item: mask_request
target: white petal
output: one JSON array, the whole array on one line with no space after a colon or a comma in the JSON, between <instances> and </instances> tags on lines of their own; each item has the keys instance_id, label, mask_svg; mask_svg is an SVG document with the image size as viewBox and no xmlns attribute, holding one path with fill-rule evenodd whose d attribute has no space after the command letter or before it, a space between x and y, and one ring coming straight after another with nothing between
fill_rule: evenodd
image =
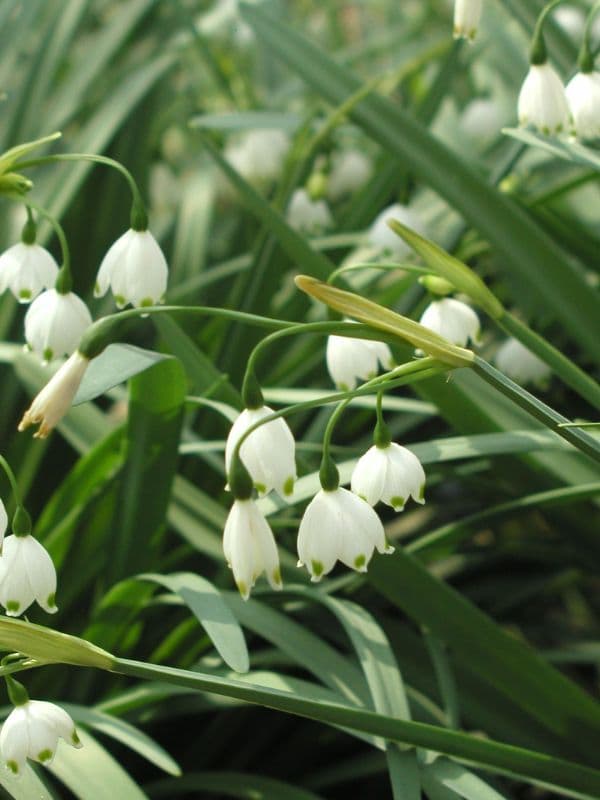
<instances>
[{"instance_id":1,"label":"white petal","mask_svg":"<svg viewBox=\"0 0 600 800\"><path fill-rule=\"evenodd\" d=\"M332 335L328 337L326 359L328 370L336 386L343 390L351 390L355 388L358 378L365 380L369 379L377 374L379 356L387 358L389 350L385 351L371 344L381 345L381 343L373 343L367 340ZM391 361L391 352L389 356Z\"/></svg>"},{"instance_id":2,"label":"white petal","mask_svg":"<svg viewBox=\"0 0 600 800\"><path fill-rule=\"evenodd\" d=\"M376 505L382 497L386 477L387 461L383 451L374 445L359 459L354 469L351 480L351 487L352 491L372 506Z\"/></svg>"},{"instance_id":3,"label":"white petal","mask_svg":"<svg viewBox=\"0 0 600 800\"><path fill-rule=\"evenodd\" d=\"M248 505L251 501L242 501L236 500L233 505L226 521L223 546L226 558L232 569L236 584L243 598L248 599L254 580L255 565Z\"/></svg>"},{"instance_id":4,"label":"white petal","mask_svg":"<svg viewBox=\"0 0 600 800\"><path fill-rule=\"evenodd\" d=\"M13 709L2 726L0 733L0 750L3 759L12 771L20 774L25 764L29 746L28 723L26 711L24 706L20 706Z\"/></svg>"},{"instance_id":5,"label":"white petal","mask_svg":"<svg viewBox=\"0 0 600 800\"><path fill-rule=\"evenodd\" d=\"M398 510L402 508L410 495L418 503L424 503L424 489L426 478L423 468L418 458L410 450L392 442L386 450L389 465L388 470L386 484L382 498L383 502Z\"/></svg>"},{"instance_id":6,"label":"white petal","mask_svg":"<svg viewBox=\"0 0 600 800\"><path fill-rule=\"evenodd\" d=\"M41 720L54 729L56 735L75 747L82 747L76 734L76 727L70 715L61 707L53 703L45 701L31 700L29 703L29 711L30 719Z\"/></svg>"},{"instance_id":7,"label":"white petal","mask_svg":"<svg viewBox=\"0 0 600 800\"><path fill-rule=\"evenodd\" d=\"M360 189L369 179L373 171L373 165L371 159L357 148L334 153L332 157L332 164L327 183L327 194L331 200L336 201Z\"/></svg>"},{"instance_id":8,"label":"white petal","mask_svg":"<svg viewBox=\"0 0 600 800\"><path fill-rule=\"evenodd\" d=\"M333 227L333 218L325 200L312 200L305 189L296 189L292 195L286 214L286 218L290 226L296 230L311 235L317 235Z\"/></svg>"},{"instance_id":9,"label":"white petal","mask_svg":"<svg viewBox=\"0 0 600 800\"><path fill-rule=\"evenodd\" d=\"M25 562L23 556L22 538L11 535L4 540L3 554L0 560L0 603L6 610L7 616L17 616L26 611L35 599L35 594L31 586Z\"/></svg>"},{"instance_id":10,"label":"white petal","mask_svg":"<svg viewBox=\"0 0 600 800\"><path fill-rule=\"evenodd\" d=\"M36 244L29 245L21 243L12 248L19 263L19 267L13 270L9 282L10 289L18 301L26 303L31 302L44 289L53 287L58 273L58 266L50 253L42 247Z\"/></svg>"},{"instance_id":11,"label":"white petal","mask_svg":"<svg viewBox=\"0 0 600 800\"><path fill-rule=\"evenodd\" d=\"M382 522L377 514L368 503L348 490L339 488L339 501L343 508L347 522L344 540L343 552L340 558L347 566L364 572L375 548L381 553L394 551L387 543Z\"/></svg>"},{"instance_id":12,"label":"white petal","mask_svg":"<svg viewBox=\"0 0 600 800\"><path fill-rule=\"evenodd\" d=\"M376 218L369 229L368 240L371 245L381 250L383 255L388 255L397 259L405 258L411 251L410 247L389 227L388 221L394 219L422 235L427 234L423 222L414 210L400 204L394 204L383 210Z\"/></svg>"},{"instance_id":13,"label":"white petal","mask_svg":"<svg viewBox=\"0 0 600 800\"><path fill-rule=\"evenodd\" d=\"M31 587L38 603L47 613L54 613L58 610L55 599L57 580L55 567L50 556L44 547L32 536L22 537L23 557Z\"/></svg>"},{"instance_id":14,"label":"white petal","mask_svg":"<svg viewBox=\"0 0 600 800\"><path fill-rule=\"evenodd\" d=\"M600 138L600 73L595 71L590 73L577 73L566 86L566 95L572 116L577 137L584 140L592 140Z\"/></svg>"},{"instance_id":15,"label":"white petal","mask_svg":"<svg viewBox=\"0 0 600 800\"><path fill-rule=\"evenodd\" d=\"M0 554L2 551L2 547L4 539L8 524L8 517L5 506L0 498Z\"/></svg>"},{"instance_id":16,"label":"white petal","mask_svg":"<svg viewBox=\"0 0 600 800\"><path fill-rule=\"evenodd\" d=\"M455 0L454 23L454 37L463 37L472 40L476 35L482 11L482 0Z\"/></svg>"},{"instance_id":17,"label":"white petal","mask_svg":"<svg viewBox=\"0 0 600 800\"><path fill-rule=\"evenodd\" d=\"M255 563L260 566L260 572L265 572L269 583L273 589L280 590L282 586L278 552L273 533L268 523L256 504L252 501L249 510L250 522L256 554Z\"/></svg>"},{"instance_id":18,"label":"white petal","mask_svg":"<svg viewBox=\"0 0 600 800\"><path fill-rule=\"evenodd\" d=\"M133 230L130 229L114 242L105 255L102 261L97 275L94 293L96 297L104 296L110 287L112 278L113 271L120 262L128 246Z\"/></svg>"},{"instance_id":19,"label":"white petal","mask_svg":"<svg viewBox=\"0 0 600 800\"><path fill-rule=\"evenodd\" d=\"M495 357L495 362L498 368L513 380L522 385L531 384L542 384L549 379L552 371L548 365L517 340L509 337L499 349Z\"/></svg>"},{"instance_id":20,"label":"white petal","mask_svg":"<svg viewBox=\"0 0 600 800\"><path fill-rule=\"evenodd\" d=\"M26 704L28 720L28 735L29 739L28 756L32 759L48 765L52 760L55 754L58 743L58 734L53 725L45 719L35 715L32 711L33 700Z\"/></svg>"},{"instance_id":21,"label":"white petal","mask_svg":"<svg viewBox=\"0 0 600 800\"><path fill-rule=\"evenodd\" d=\"M321 489L306 508L299 527L297 545L300 562L306 566L313 581L317 581L330 572L338 558L341 546L341 536L343 532L343 516L342 509L336 501L336 492L327 492Z\"/></svg>"},{"instance_id":22,"label":"white petal","mask_svg":"<svg viewBox=\"0 0 600 800\"><path fill-rule=\"evenodd\" d=\"M462 347L466 346L469 340L477 342L479 338L480 325L478 316L473 309L460 301L450 298L445 298L431 302L425 310L420 319L422 325L442 336L452 343Z\"/></svg>"}]
</instances>

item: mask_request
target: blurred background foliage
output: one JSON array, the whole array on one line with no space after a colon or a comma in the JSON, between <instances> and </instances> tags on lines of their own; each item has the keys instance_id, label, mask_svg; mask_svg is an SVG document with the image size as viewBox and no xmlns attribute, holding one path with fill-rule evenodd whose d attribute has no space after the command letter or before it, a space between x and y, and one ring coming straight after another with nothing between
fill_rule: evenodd
<instances>
[{"instance_id":1,"label":"blurred background foliage","mask_svg":"<svg viewBox=\"0 0 600 800\"><path fill-rule=\"evenodd\" d=\"M227 306L291 320L321 315L293 288L292 275L310 270L281 243L275 226L243 202L209 157L198 129L226 152L247 130L274 127L289 134L293 146L277 181L254 188L283 214L291 194L329 154L353 147L367 155L373 167L361 190L332 201L333 229L308 243L323 270L370 254L365 231L383 208L399 200L418 214L429 237L475 267L501 300L583 368L597 375L592 349L562 323L561 311L572 281L591 296L598 289L598 174L501 136L500 127L515 124L516 94L527 68L527 42L542 2L487 1L481 30L473 46L452 42L451 2L267 0L260 5L293 31L299 31L365 85L376 79L378 89L460 159L433 163L430 183L349 115L341 115L311 153L308 145L333 112L330 93L287 66L239 14L235 1L0 0L0 149L61 129L57 151L104 153L124 163L138 179L149 205L151 226L170 262L169 302ZM600 738L600 713L595 701L600 663L597 470L585 457L560 445L520 410L469 374L401 390L387 402L393 435L423 455L428 475L427 505L386 517L389 537L417 556L403 590L395 560L373 562L367 578L337 571L321 589L366 608L385 631L406 684L413 719L470 731L593 766ZM7 293L0 300L1 450L16 470L39 534L58 566L60 611L51 623L122 655L225 675L230 671L181 593L137 576L142 573L196 573L215 583L244 630L251 655L248 681L370 702L353 646L329 608L298 589L276 597L261 586L246 605L237 599L219 542L227 505L222 452L230 421L210 407L183 406L185 393L240 408L239 388L247 358L261 331L217 321L157 319L136 332L133 343L176 354L186 369L186 386L163 364L131 380L129 415L125 388L73 410L50 440L41 443L14 431L29 397L45 380L45 370L22 350L22 310ZM82 754L60 753L43 790L50 797L262 797L266 798L413 797L392 791L384 752L340 730L229 700L60 666L27 674L31 696L62 701L89 732ZM128 227L130 197L120 175L83 161L34 169L32 198L63 221L71 247L76 289L89 303L95 317L113 310L109 299L91 299L96 270L110 243ZM522 212L565 263L564 291L543 302L517 264L509 264L490 238L436 187L462 183L461 164ZM330 388L321 338L299 337L275 345L260 367L267 400L275 405ZM447 761L449 779L422 768L422 788L429 798L548 798L565 795L498 774L480 780ZM370 271L351 281L356 289L417 319L428 300L413 275ZM328 409L294 418L303 484L297 500L311 496ZM357 458L371 443L373 408L360 403L346 413L333 450L341 462ZM264 504L279 540L286 584L306 584L293 559L300 506L276 507ZM548 32L549 52L565 78L574 70L580 31L555 17ZM542 390L544 400L570 418L593 418L589 405L555 378ZM17 240L25 211L3 199L0 229L2 250ZM486 322L482 353L491 359L503 336ZM528 641L540 656L512 650L512 641ZM58 258L58 244L44 226L41 237ZM29 796L7 781L6 792ZM472 105L489 102L483 117ZM569 4L583 13L590 3ZM48 622L35 610L32 621Z\"/></svg>"}]
</instances>

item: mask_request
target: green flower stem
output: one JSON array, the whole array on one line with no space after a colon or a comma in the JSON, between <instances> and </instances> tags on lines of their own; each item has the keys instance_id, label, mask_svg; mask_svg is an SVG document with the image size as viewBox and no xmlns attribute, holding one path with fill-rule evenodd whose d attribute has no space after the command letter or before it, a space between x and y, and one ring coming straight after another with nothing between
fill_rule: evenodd
<instances>
[{"instance_id":1,"label":"green flower stem","mask_svg":"<svg viewBox=\"0 0 600 800\"><path fill-rule=\"evenodd\" d=\"M263 403L257 400L260 389L256 378L258 361L264 350L274 342L286 336L308 334L335 335L372 340L380 340L382 335L367 325L341 321L329 321L325 322L305 323L296 323L289 327L277 331L264 337L254 348L249 357L243 382L242 397L246 408L253 408L260 407Z\"/></svg>"},{"instance_id":2,"label":"green flower stem","mask_svg":"<svg viewBox=\"0 0 600 800\"><path fill-rule=\"evenodd\" d=\"M87 161L111 167L121 173L126 179L131 191L132 197L131 227L135 230L146 230L148 226L147 215L140 191L136 182L129 170L119 162L106 156L82 153L69 153L67 154L55 154L16 163L11 166L10 171L20 170L51 163L74 161Z\"/></svg>"},{"instance_id":3,"label":"green flower stem","mask_svg":"<svg viewBox=\"0 0 600 800\"><path fill-rule=\"evenodd\" d=\"M392 441L390 431L383 417L383 403L384 391L379 391L377 395L376 410L376 417L377 419L373 439L375 445L380 448L385 448L389 446Z\"/></svg>"},{"instance_id":4,"label":"green flower stem","mask_svg":"<svg viewBox=\"0 0 600 800\"><path fill-rule=\"evenodd\" d=\"M211 317L218 317L233 320L260 327L278 330L298 326L296 322L281 320L229 309L206 306L177 306L165 305L128 309L99 319L90 326L82 338L78 349L81 354L91 359L97 356L110 344L119 340L122 325L127 322L159 314L164 314Z\"/></svg>"},{"instance_id":5,"label":"green flower stem","mask_svg":"<svg viewBox=\"0 0 600 800\"><path fill-rule=\"evenodd\" d=\"M543 36L543 26L548 15L562 0L553 0L543 9L538 18L533 34L530 51L530 63L533 65L540 65L546 63L547 59L547 52Z\"/></svg>"},{"instance_id":6,"label":"green flower stem","mask_svg":"<svg viewBox=\"0 0 600 800\"><path fill-rule=\"evenodd\" d=\"M363 262L348 264L340 267L333 271L327 280L328 284L333 285L338 277L346 273L361 270L370 269L386 271L398 270L415 273L422 275L426 275L430 273L429 269L407 262L391 263Z\"/></svg>"},{"instance_id":7,"label":"green flower stem","mask_svg":"<svg viewBox=\"0 0 600 800\"><path fill-rule=\"evenodd\" d=\"M313 699L288 692L258 686L214 675L119 658L114 661L112 671L125 676L163 682L191 689L234 698L298 716L379 736L385 739L431 750L466 761L494 772L506 772L557 787L600 796L600 771L541 753L433 725L403 720L347 704Z\"/></svg>"},{"instance_id":8,"label":"green flower stem","mask_svg":"<svg viewBox=\"0 0 600 800\"><path fill-rule=\"evenodd\" d=\"M13 678L8 674L4 674L8 695L11 702L14 706L18 706L25 705L29 700L29 696L24 686Z\"/></svg>"},{"instance_id":9,"label":"green flower stem","mask_svg":"<svg viewBox=\"0 0 600 800\"><path fill-rule=\"evenodd\" d=\"M21 496L16 477L7 460L0 454L0 465L8 478L15 501L17 507L21 506Z\"/></svg>"},{"instance_id":10,"label":"green flower stem","mask_svg":"<svg viewBox=\"0 0 600 800\"><path fill-rule=\"evenodd\" d=\"M302 402L288 406L263 418L249 427L239 439L232 455L232 461L239 458L239 452L241 447L250 434L260 426L279 418L284 418L303 411L333 403L341 403L343 407L338 408L329 421L324 439L324 456L329 449L329 440L335 423L345 407L353 398L371 394L379 391L388 390L431 377L447 371L449 366L429 356L396 367L392 370L365 383L351 391L333 393L324 397Z\"/></svg>"},{"instance_id":11,"label":"green flower stem","mask_svg":"<svg viewBox=\"0 0 600 800\"><path fill-rule=\"evenodd\" d=\"M503 330L518 340L551 367L558 377L596 408L600 410L600 385L562 353L534 331L511 314L507 311L495 321Z\"/></svg>"},{"instance_id":12,"label":"green flower stem","mask_svg":"<svg viewBox=\"0 0 600 800\"><path fill-rule=\"evenodd\" d=\"M579 70L583 73L591 73L594 69L594 56L591 45L591 36L593 27L593 23L597 13L600 8L600 2L596 2L589 13L586 22L581 46L578 57L578 64Z\"/></svg>"},{"instance_id":13,"label":"green flower stem","mask_svg":"<svg viewBox=\"0 0 600 800\"><path fill-rule=\"evenodd\" d=\"M563 427L564 422L569 424L569 420L564 417L505 376L477 355L471 367L479 376L530 414L582 452L588 455L600 463L600 441L577 428Z\"/></svg>"}]
</instances>

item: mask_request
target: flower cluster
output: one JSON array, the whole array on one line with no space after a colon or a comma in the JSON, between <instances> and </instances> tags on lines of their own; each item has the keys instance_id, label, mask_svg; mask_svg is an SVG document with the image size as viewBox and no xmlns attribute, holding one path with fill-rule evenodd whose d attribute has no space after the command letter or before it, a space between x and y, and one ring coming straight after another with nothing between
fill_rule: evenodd
<instances>
[{"instance_id":1,"label":"flower cluster","mask_svg":"<svg viewBox=\"0 0 600 800\"><path fill-rule=\"evenodd\" d=\"M594 140L600 137L600 73L594 67L594 57L590 43L590 33L593 11L583 33L583 40L578 61L578 70L565 87L558 73L549 62L542 34L542 25L549 7L540 16L531 48L530 69L521 88L518 100L518 117L520 125L533 127L545 135L554 135L570 132L582 140Z\"/></svg>"}]
</instances>

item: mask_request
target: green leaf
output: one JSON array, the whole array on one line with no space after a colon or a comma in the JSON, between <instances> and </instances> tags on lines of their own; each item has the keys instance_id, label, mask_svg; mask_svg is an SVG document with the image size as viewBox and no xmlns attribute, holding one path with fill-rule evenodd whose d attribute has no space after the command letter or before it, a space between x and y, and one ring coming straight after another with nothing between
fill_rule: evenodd
<instances>
[{"instance_id":1,"label":"green leaf","mask_svg":"<svg viewBox=\"0 0 600 800\"><path fill-rule=\"evenodd\" d=\"M299 694L249 686L243 682L206 674L117 658L114 671L134 677L165 681L196 688L200 691L212 692L259 704L277 710L361 731L414 746L427 748L471 763L494 772L508 772L534 782L552 786L559 790L572 790L592 796L600 793L600 771L572 762L475 736L448 730L435 726L403 720L351 706L308 699ZM594 745L590 742L590 752Z\"/></svg>"},{"instance_id":2,"label":"green leaf","mask_svg":"<svg viewBox=\"0 0 600 800\"><path fill-rule=\"evenodd\" d=\"M62 707L70 714L74 721L103 734L121 743L147 760L147 761L170 775L177 776L181 775L181 769L172 757L156 742L139 729L119 718L99 710L80 705L68 703L61 703Z\"/></svg>"},{"instance_id":3,"label":"green leaf","mask_svg":"<svg viewBox=\"0 0 600 800\"><path fill-rule=\"evenodd\" d=\"M600 157L597 151L576 141L566 141L553 137L549 137L527 129L517 128L504 128L502 133L527 145L541 150L558 158L592 168L600 172Z\"/></svg>"},{"instance_id":4,"label":"green leaf","mask_svg":"<svg viewBox=\"0 0 600 800\"><path fill-rule=\"evenodd\" d=\"M438 758L422 770L426 790L430 780L436 784L444 786L466 800L508 800L478 777L460 765L445 758Z\"/></svg>"},{"instance_id":5,"label":"green leaf","mask_svg":"<svg viewBox=\"0 0 600 800\"><path fill-rule=\"evenodd\" d=\"M261 129L278 129L292 132L301 124L301 117L295 113L264 110L249 111L226 113L216 113L204 114L193 117L189 123L192 128L233 132Z\"/></svg>"},{"instance_id":6,"label":"green leaf","mask_svg":"<svg viewBox=\"0 0 600 800\"><path fill-rule=\"evenodd\" d=\"M399 550L393 556L373 559L368 572L369 582L388 599L420 624L426 626L450 647L455 658L466 662L484 680L506 695L507 699L518 704L552 732L563 737L565 752L574 753L593 764L600 741L600 706L577 686L547 664L526 644L505 632L488 617L453 589L433 576L413 557ZM584 737L572 738L573 724L586 733Z\"/></svg>"},{"instance_id":7,"label":"green leaf","mask_svg":"<svg viewBox=\"0 0 600 800\"><path fill-rule=\"evenodd\" d=\"M94 399L111 389L168 357L167 355L127 344L111 344L98 356L91 361L72 404L77 405Z\"/></svg>"},{"instance_id":8,"label":"green leaf","mask_svg":"<svg viewBox=\"0 0 600 800\"><path fill-rule=\"evenodd\" d=\"M79 800L142 800L147 800L147 796L111 754L93 737L85 730L80 728L78 731L83 747L78 751L61 741L49 770L67 786Z\"/></svg>"},{"instance_id":9,"label":"green leaf","mask_svg":"<svg viewBox=\"0 0 600 800\"><path fill-rule=\"evenodd\" d=\"M215 647L227 665L237 672L243 673L249 670L249 657L243 633L235 617L219 592L212 583L199 575L191 573L177 573L166 575L149 573L140 576L141 579L154 581L164 586L183 600L205 629Z\"/></svg>"},{"instance_id":10,"label":"green leaf","mask_svg":"<svg viewBox=\"0 0 600 800\"><path fill-rule=\"evenodd\" d=\"M507 196L497 190L399 106L376 94L371 94L351 110L350 118L398 160L409 163L415 176L437 192L491 243L501 259L505 270L517 274L541 307L552 312L574 338L595 357L600 358L600 340L594 333L597 322L597 302L579 273L531 218ZM241 4L242 15L265 45L325 99L337 106L360 88L360 81L297 31L264 11L261 6Z\"/></svg>"},{"instance_id":11,"label":"green leaf","mask_svg":"<svg viewBox=\"0 0 600 800\"><path fill-rule=\"evenodd\" d=\"M185 374L177 359L164 359L131 380L130 389L129 418L126 434L127 449L125 467L121 477L120 486L113 524L114 547L109 564L110 578L114 581L141 571L149 566L160 542L157 536L164 527L172 484L176 469L184 403L187 388Z\"/></svg>"},{"instance_id":12,"label":"green leaf","mask_svg":"<svg viewBox=\"0 0 600 800\"><path fill-rule=\"evenodd\" d=\"M164 781L154 783L151 787L153 798L167 798L167 800L180 794L192 794L196 797L231 797L251 800L320 800L320 796L308 791L281 781L250 773L228 771L226 772L207 772L189 773L176 782Z\"/></svg>"}]
</instances>

